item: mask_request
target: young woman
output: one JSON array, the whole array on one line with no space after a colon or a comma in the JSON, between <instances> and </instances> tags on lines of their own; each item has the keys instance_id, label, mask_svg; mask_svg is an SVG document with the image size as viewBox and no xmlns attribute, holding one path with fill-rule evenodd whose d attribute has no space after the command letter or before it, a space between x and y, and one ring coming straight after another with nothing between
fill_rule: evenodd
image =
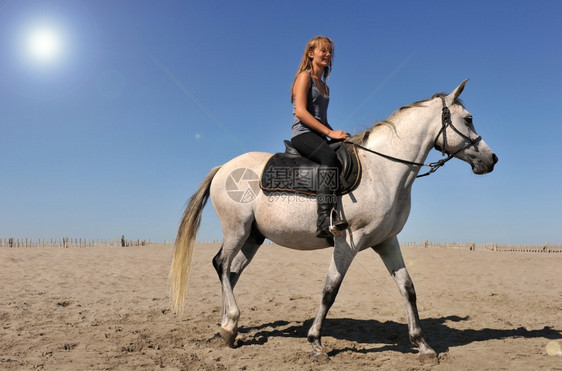
<instances>
[{"instance_id":1,"label":"young woman","mask_svg":"<svg viewBox=\"0 0 562 371\"><path fill-rule=\"evenodd\" d=\"M291 101L294 105L294 114L291 141L294 147L305 157L322 165L320 171L339 173L341 166L334 151L328 145L328 137L332 140L342 140L350 136L347 132L340 130L333 130L327 119L327 111L329 100L329 89L325 82L331 72L333 55L333 41L326 37L319 36L310 40L307 44L291 90ZM332 236L329 230L331 213L336 203L335 189L325 182L320 181L317 197L318 210L317 237L324 238ZM347 228L347 223L337 220L333 220L333 225L340 230Z\"/></svg>"}]
</instances>

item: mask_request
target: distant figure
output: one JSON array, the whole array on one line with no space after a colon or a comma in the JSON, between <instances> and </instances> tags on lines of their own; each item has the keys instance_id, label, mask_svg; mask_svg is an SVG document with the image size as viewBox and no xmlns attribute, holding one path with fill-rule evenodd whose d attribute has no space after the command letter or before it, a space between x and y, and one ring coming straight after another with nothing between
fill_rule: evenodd
<instances>
[{"instance_id":1,"label":"distant figure","mask_svg":"<svg viewBox=\"0 0 562 371\"><path fill-rule=\"evenodd\" d=\"M124 247L126 246L126 241L124 235L122 235L121 238L121 246Z\"/></svg>"}]
</instances>

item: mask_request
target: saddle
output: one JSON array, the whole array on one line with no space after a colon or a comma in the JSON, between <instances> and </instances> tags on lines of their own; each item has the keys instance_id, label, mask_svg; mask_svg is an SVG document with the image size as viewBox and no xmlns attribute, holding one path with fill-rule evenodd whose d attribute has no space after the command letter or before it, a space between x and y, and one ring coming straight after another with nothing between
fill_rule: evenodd
<instances>
[{"instance_id":1,"label":"saddle","mask_svg":"<svg viewBox=\"0 0 562 371\"><path fill-rule=\"evenodd\" d=\"M260 188L265 191L297 193L309 195L315 195L323 184L328 184L330 189L339 195L345 194L351 191L358 185L361 174L361 165L354 145L344 142L337 142L329 145L334 149L342 167L338 178L336 169L326 168L302 156L292 145L289 141L285 140L284 143L286 148L284 153L275 153L268 161L265 166L260 179Z\"/></svg>"}]
</instances>

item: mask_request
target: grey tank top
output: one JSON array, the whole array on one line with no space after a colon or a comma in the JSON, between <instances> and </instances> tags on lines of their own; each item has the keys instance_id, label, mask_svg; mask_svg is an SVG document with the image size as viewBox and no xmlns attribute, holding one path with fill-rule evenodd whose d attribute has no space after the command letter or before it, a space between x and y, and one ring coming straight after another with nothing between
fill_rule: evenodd
<instances>
[{"instance_id":1,"label":"grey tank top","mask_svg":"<svg viewBox=\"0 0 562 371\"><path fill-rule=\"evenodd\" d=\"M329 97L324 97L316 85L314 80L311 75L311 87L308 92L307 99L307 111L319 121L331 130L332 130L331 126L327 122L327 110L329 102ZM324 137L324 135L312 129L298 119L295 114L295 108L293 104L293 119L291 139L303 133L314 132ZM306 72L310 75L309 71Z\"/></svg>"}]
</instances>

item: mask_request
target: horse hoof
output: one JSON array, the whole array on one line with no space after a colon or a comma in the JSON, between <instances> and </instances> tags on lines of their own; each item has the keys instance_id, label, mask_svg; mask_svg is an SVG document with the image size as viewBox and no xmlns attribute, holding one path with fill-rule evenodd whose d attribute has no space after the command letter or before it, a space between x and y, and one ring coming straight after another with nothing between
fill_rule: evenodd
<instances>
[{"instance_id":1,"label":"horse hoof","mask_svg":"<svg viewBox=\"0 0 562 371\"><path fill-rule=\"evenodd\" d=\"M420 353L418 355L418 359L422 364L435 365L439 364L439 361L437 355L434 351L430 352Z\"/></svg>"},{"instance_id":2,"label":"horse hoof","mask_svg":"<svg viewBox=\"0 0 562 371\"><path fill-rule=\"evenodd\" d=\"M237 333L236 332L228 331L222 328L221 327L220 334L222 339L223 339L227 346L234 348L235 346L235 342Z\"/></svg>"}]
</instances>

